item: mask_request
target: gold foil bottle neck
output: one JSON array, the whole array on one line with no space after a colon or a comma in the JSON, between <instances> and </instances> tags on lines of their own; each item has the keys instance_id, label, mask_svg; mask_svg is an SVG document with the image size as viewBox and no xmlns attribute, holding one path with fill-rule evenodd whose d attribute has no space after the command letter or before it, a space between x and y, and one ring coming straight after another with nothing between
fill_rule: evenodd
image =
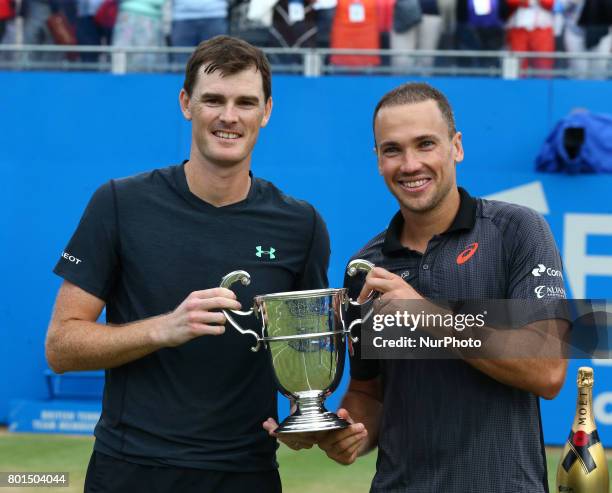
<instances>
[{"instance_id":1,"label":"gold foil bottle neck","mask_svg":"<svg viewBox=\"0 0 612 493\"><path fill-rule=\"evenodd\" d=\"M593 387L593 380L594 382L593 373L593 369L589 367L580 367L578 371L577 382L577 387Z\"/></svg>"}]
</instances>

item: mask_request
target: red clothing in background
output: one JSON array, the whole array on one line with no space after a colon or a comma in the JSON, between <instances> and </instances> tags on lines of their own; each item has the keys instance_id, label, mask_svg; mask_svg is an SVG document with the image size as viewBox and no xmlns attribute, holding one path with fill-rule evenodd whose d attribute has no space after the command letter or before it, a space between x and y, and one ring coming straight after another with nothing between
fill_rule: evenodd
<instances>
[{"instance_id":1,"label":"red clothing in background","mask_svg":"<svg viewBox=\"0 0 612 493\"><path fill-rule=\"evenodd\" d=\"M0 20L4 20L12 18L14 15L14 11L13 2L10 0L0 0Z\"/></svg>"}]
</instances>

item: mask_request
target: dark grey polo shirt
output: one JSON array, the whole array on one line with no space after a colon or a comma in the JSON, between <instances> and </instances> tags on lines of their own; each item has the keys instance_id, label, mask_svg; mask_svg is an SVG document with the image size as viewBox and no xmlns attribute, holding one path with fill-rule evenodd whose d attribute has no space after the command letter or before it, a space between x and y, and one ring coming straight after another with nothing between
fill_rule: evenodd
<instances>
[{"instance_id":1,"label":"dark grey polo shirt","mask_svg":"<svg viewBox=\"0 0 612 493\"><path fill-rule=\"evenodd\" d=\"M351 358L351 378L365 380L380 376L383 384L384 400L378 447L377 470L371 492L432 493L539 493L548 491L546 465L538 396L500 383L461 360L361 360L360 346L355 344L355 356ZM540 215L528 208L500 202L474 198L460 188L461 207L449 230L432 238L423 254L403 247L399 241L404 219L398 211L387 230L373 238L352 258L362 258L401 276L421 294L429 299L537 299L541 296L564 296L563 276L534 275L532 271L542 265L555 271L562 271L560 257L548 225ZM347 278L344 282L352 297L357 297L364 278Z\"/></svg>"}]
</instances>

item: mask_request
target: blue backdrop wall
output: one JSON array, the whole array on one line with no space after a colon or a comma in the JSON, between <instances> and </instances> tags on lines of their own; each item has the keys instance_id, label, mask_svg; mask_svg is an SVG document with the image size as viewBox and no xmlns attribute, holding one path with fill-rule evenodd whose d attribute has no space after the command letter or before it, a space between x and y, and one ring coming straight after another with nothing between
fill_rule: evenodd
<instances>
[{"instance_id":1,"label":"blue backdrop wall","mask_svg":"<svg viewBox=\"0 0 612 493\"><path fill-rule=\"evenodd\" d=\"M43 341L59 280L50 272L75 226L91 193L105 180L181 161L189 155L190 129L179 111L178 98L182 78L170 75L135 75L118 77L102 74L0 73L0 179L2 210L0 231L3 281L0 285L0 422L7 421L8 401L14 398L44 398L47 394L43 372L46 368ZM465 160L459 167L459 182L477 196L503 193L506 198L528 204L545 214L563 254L567 287L573 297L611 298L612 286L612 176L554 176L534 173L534 157L554 123L573 109L581 107L612 114L612 86L611 82L469 79L435 79L433 83L447 93L455 109L458 127L464 133ZM261 134L253 162L254 173L271 180L292 195L311 201L325 217L331 234L333 255L330 276L331 285L340 286L345 260L369 238L385 228L396 207L377 172L372 148L371 113L380 96L405 79L388 77L331 77L316 79L278 75L274 80L274 108L270 124ZM566 385L557 400L541 405L547 443L562 443L567 436L574 412L576 368L582 363L596 366L596 415L604 443L612 447L612 368L608 361L572 362ZM338 404L339 392L328 401L333 409Z\"/></svg>"}]
</instances>

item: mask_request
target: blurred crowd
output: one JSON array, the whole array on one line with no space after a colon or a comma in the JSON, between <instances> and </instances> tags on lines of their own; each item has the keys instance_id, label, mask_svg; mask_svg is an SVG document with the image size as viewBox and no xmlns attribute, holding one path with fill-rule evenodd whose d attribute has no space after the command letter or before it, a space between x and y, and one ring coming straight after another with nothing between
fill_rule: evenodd
<instances>
[{"instance_id":1,"label":"blurred crowd","mask_svg":"<svg viewBox=\"0 0 612 493\"><path fill-rule=\"evenodd\" d=\"M262 47L381 48L404 50L433 50L437 49L534 51L543 52L563 51L608 54L612 52L612 0L0 0L0 39L4 43L16 43L16 18L22 17L21 44L49 44L112 45L120 47L161 47L168 46L193 47L202 40L219 34L232 34ZM388 61L376 56L333 55L329 62L340 65L369 65L388 64L399 69L428 68L434 63L431 57L392 56ZM577 56L567 62L578 74L607 68L605 59L581 59ZM145 67L153 67L167 59L165 54L143 52L132 56L132 62ZM494 66L499 64L499 59L472 57L458 63L468 66ZM522 59L523 66L545 69L553 68L553 60L549 58ZM62 55L83 61L96 61L100 54L92 52ZM184 64L188 54L174 53L170 61ZM46 56L60 56L55 52Z\"/></svg>"}]
</instances>

